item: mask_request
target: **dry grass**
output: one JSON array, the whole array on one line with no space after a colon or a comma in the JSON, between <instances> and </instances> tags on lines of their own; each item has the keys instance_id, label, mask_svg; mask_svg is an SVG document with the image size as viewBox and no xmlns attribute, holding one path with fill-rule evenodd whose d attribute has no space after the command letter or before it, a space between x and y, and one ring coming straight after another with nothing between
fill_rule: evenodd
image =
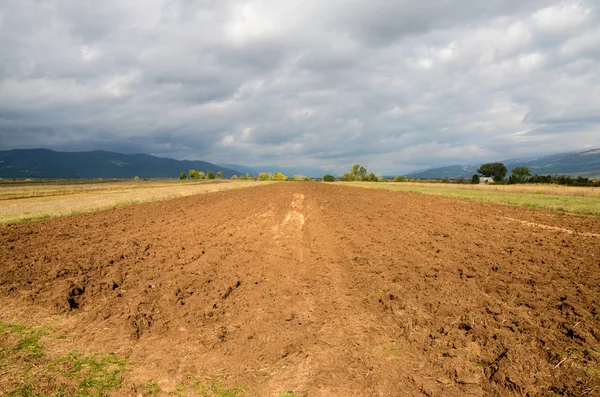
<instances>
[{"instance_id":1,"label":"dry grass","mask_svg":"<svg viewBox=\"0 0 600 397\"><path fill-rule=\"evenodd\" d=\"M360 182L345 182L342 184L370 188L374 188L397 191L405 191L426 194L430 194L465 199L482 202L486 202L576 214L600 216L600 188L558 186L554 185L468 185L433 183L382 183Z\"/></svg>"},{"instance_id":2,"label":"dry grass","mask_svg":"<svg viewBox=\"0 0 600 397\"><path fill-rule=\"evenodd\" d=\"M530 185L526 184L510 185L490 185L456 184L426 183L403 182L401 183L388 183L391 185L424 188L446 188L477 191L498 192L519 193L570 196L592 197L596 197L600 198L600 188L594 187L581 187L554 185Z\"/></svg>"},{"instance_id":3,"label":"dry grass","mask_svg":"<svg viewBox=\"0 0 600 397\"><path fill-rule=\"evenodd\" d=\"M236 182L226 181L205 182L154 181L147 182L125 182L98 184L66 185L6 186L0 187L0 223L9 223L57 217L102 210L121 206L154 201L164 200L193 195L261 185L269 182L240 181Z\"/></svg>"}]
</instances>

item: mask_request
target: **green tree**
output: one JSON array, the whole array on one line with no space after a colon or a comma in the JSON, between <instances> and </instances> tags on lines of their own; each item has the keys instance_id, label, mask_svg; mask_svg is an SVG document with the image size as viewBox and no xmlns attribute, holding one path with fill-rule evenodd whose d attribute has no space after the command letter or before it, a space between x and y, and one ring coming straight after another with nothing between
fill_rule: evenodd
<instances>
[{"instance_id":1,"label":"green tree","mask_svg":"<svg viewBox=\"0 0 600 397\"><path fill-rule=\"evenodd\" d=\"M219 171L218 173L217 171L216 178L219 179L223 179L224 177L224 176L223 172Z\"/></svg>"},{"instance_id":2,"label":"green tree","mask_svg":"<svg viewBox=\"0 0 600 397\"><path fill-rule=\"evenodd\" d=\"M275 172L273 175L273 180L278 181L286 181L288 177L282 173L278 172Z\"/></svg>"},{"instance_id":3,"label":"green tree","mask_svg":"<svg viewBox=\"0 0 600 397\"><path fill-rule=\"evenodd\" d=\"M368 176L368 181L375 182L379 181L379 178L375 173L371 172Z\"/></svg>"},{"instance_id":4,"label":"green tree","mask_svg":"<svg viewBox=\"0 0 600 397\"><path fill-rule=\"evenodd\" d=\"M134 179L134 180L139 181L140 180L139 176L135 176Z\"/></svg>"},{"instance_id":5,"label":"green tree","mask_svg":"<svg viewBox=\"0 0 600 397\"><path fill-rule=\"evenodd\" d=\"M266 181L271 179L271 175L265 172L260 172L258 176L258 179L261 181Z\"/></svg>"},{"instance_id":6,"label":"green tree","mask_svg":"<svg viewBox=\"0 0 600 397\"><path fill-rule=\"evenodd\" d=\"M203 179L201 180L205 179L205 173L203 171L199 171L201 172L198 172L198 175L199 179Z\"/></svg>"},{"instance_id":7,"label":"green tree","mask_svg":"<svg viewBox=\"0 0 600 397\"><path fill-rule=\"evenodd\" d=\"M511 173L512 173L509 179L509 183L514 184L527 182L527 178L531 176L531 175L530 171L528 167L516 167L512 169Z\"/></svg>"},{"instance_id":8,"label":"green tree","mask_svg":"<svg viewBox=\"0 0 600 397\"><path fill-rule=\"evenodd\" d=\"M368 179L367 172L366 168L362 166L359 164L354 164L351 168L350 173L355 179L353 180L366 180Z\"/></svg>"},{"instance_id":9,"label":"green tree","mask_svg":"<svg viewBox=\"0 0 600 397\"><path fill-rule=\"evenodd\" d=\"M478 174L474 174L471 181L471 184L479 184L480 182L480 178Z\"/></svg>"},{"instance_id":10,"label":"green tree","mask_svg":"<svg viewBox=\"0 0 600 397\"><path fill-rule=\"evenodd\" d=\"M481 165L477 172L482 175L486 177L493 177L495 181L502 181L505 177L507 173L507 169L503 163L497 162L495 163L488 163Z\"/></svg>"},{"instance_id":11,"label":"green tree","mask_svg":"<svg viewBox=\"0 0 600 397\"><path fill-rule=\"evenodd\" d=\"M349 173L346 173L342 175L342 180L345 181L365 181L369 180L369 176L365 167L364 167L359 164L354 164L351 168Z\"/></svg>"},{"instance_id":12,"label":"green tree","mask_svg":"<svg viewBox=\"0 0 600 397\"><path fill-rule=\"evenodd\" d=\"M187 176L185 172L181 172L180 176L179 177L180 180L186 180L187 178Z\"/></svg>"},{"instance_id":13,"label":"green tree","mask_svg":"<svg viewBox=\"0 0 600 397\"><path fill-rule=\"evenodd\" d=\"M231 180L238 180L239 179L237 175L233 175L231 178Z\"/></svg>"},{"instance_id":14,"label":"green tree","mask_svg":"<svg viewBox=\"0 0 600 397\"><path fill-rule=\"evenodd\" d=\"M250 179L250 175L247 173L240 178L243 180L248 180Z\"/></svg>"},{"instance_id":15,"label":"green tree","mask_svg":"<svg viewBox=\"0 0 600 397\"><path fill-rule=\"evenodd\" d=\"M207 179L211 180L215 178L215 175L213 171L209 171L207 175Z\"/></svg>"},{"instance_id":16,"label":"green tree","mask_svg":"<svg viewBox=\"0 0 600 397\"><path fill-rule=\"evenodd\" d=\"M329 174L328 174L324 176L323 179L324 182L334 182L335 180L334 176Z\"/></svg>"},{"instance_id":17,"label":"green tree","mask_svg":"<svg viewBox=\"0 0 600 397\"><path fill-rule=\"evenodd\" d=\"M190 169L188 174L189 174L190 179L191 179L195 180L200 179L199 172L193 169Z\"/></svg>"}]
</instances>

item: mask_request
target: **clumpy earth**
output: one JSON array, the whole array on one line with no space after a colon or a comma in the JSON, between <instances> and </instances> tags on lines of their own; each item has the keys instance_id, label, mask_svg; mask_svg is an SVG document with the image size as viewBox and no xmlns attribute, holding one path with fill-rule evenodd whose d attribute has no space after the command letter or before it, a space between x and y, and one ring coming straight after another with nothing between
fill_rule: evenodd
<instances>
[{"instance_id":1,"label":"clumpy earth","mask_svg":"<svg viewBox=\"0 0 600 397\"><path fill-rule=\"evenodd\" d=\"M51 324L67 334L75 346L86 351L114 352L132 363L125 382L141 382L152 378L165 393L174 390L182 379L190 376L247 387L248 395L268 396L291 390L298 396L507 396L600 395L600 219L470 202L433 196L373 190L318 183L284 183L119 208L102 212L0 227L0 320L20 321L35 325Z\"/></svg>"}]
</instances>

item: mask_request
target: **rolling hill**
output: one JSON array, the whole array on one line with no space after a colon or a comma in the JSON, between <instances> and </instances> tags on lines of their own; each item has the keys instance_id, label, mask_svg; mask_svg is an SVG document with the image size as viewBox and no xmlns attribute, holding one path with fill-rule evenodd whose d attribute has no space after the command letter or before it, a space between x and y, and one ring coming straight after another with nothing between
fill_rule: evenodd
<instances>
[{"instance_id":1,"label":"rolling hill","mask_svg":"<svg viewBox=\"0 0 600 397\"><path fill-rule=\"evenodd\" d=\"M44 149L13 149L15 150L0 151L0 178L82 178L86 179L105 178L132 178L136 176L143 178L177 178L181 172L187 172L191 169L207 172L212 171L216 173L221 171L227 179L241 172L202 161L178 160L167 158L161 158L146 154L125 154L106 151L66 152L61 152Z\"/></svg>"},{"instance_id":2,"label":"rolling hill","mask_svg":"<svg viewBox=\"0 0 600 397\"><path fill-rule=\"evenodd\" d=\"M573 153L563 153L531 159L512 159L501 161L510 170L519 166L524 166L529 168L532 174L545 175L555 175L580 176L594 178L600 177L600 149L593 149L585 151ZM458 178L463 177L468 178L477 173L478 165L452 165L449 166L414 172L406 175L413 178L436 179L440 179L445 177L454 178Z\"/></svg>"}]
</instances>

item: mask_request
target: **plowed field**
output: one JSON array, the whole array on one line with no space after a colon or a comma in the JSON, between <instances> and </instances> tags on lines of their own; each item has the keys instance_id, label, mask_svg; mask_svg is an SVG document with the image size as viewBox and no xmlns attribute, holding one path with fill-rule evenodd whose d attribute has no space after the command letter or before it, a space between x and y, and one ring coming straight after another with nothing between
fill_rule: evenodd
<instances>
[{"instance_id":1,"label":"plowed field","mask_svg":"<svg viewBox=\"0 0 600 397\"><path fill-rule=\"evenodd\" d=\"M248 387L248 395L271 396L289 390L300 396L413 396L600 395L600 219L471 202L433 196L372 190L319 183L284 183L132 206L91 214L0 227L0 319L39 325L51 324L67 334L79 349L116 353L132 362L132 371L126 375L126 384L154 379L164 392L173 391L186 376Z\"/></svg>"}]
</instances>

